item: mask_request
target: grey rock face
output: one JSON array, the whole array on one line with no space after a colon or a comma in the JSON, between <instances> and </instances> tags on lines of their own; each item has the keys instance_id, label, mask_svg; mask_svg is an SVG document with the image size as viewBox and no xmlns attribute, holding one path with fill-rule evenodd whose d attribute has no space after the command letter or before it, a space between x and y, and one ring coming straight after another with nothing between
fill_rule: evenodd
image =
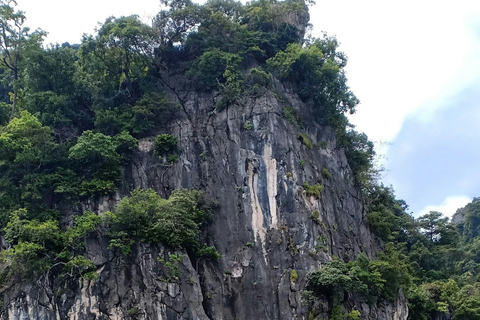
<instances>
[{"instance_id":1,"label":"grey rock face","mask_svg":"<svg viewBox=\"0 0 480 320\"><path fill-rule=\"evenodd\" d=\"M204 189L207 197L220 203L202 234L202 241L215 246L222 255L220 262L196 261L185 256L180 266L182 276L178 282L168 283L161 263L157 259L166 249L156 245L137 244L131 257L124 257L109 250L107 238L91 238L87 240L86 254L98 267L98 279L93 282L81 279L67 283L51 278L32 283L18 283L5 292L3 319L161 319L165 320L196 319L308 319L310 311L302 303L301 291L305 288L307 272L316 270L335 256L347 260L354 259L361 251L373 258L381 245L369 230L360 193L354 184L352 174L342 149L338 147L332 129L314 124L297 96L277 82L276 94L269 92L257 97L246 97L222 111L215 110L215 97L210 94L200 94L177 89L170 94L182 105L183 115L162 132L177 135L182 151L179 162L166 167L152 154L153 138L143 138L129 165L125 168L123 182L116 195L84 204L85 209L95 210L100 214L111 209L134 188L153 188L163 196L178 188ZM352 297L351 305L362 312L362 319L385 319L406 320L408 311L406 299L401 295L395 303L384 303L382 308L371 307ZM304 115L304 131L291 124L283 115L283 107L292 107ZM306 183L323 185L320 199L306 194L302 187ZM329 307L326 302L316 308L315 319L328 319ZM298 138L300 132L306 132L314 147L308 149ZM332 174L330 178L321 174L324 167ZM291 273L294 269L299 278L292 282Z\"/></svg>"}]
</instances>

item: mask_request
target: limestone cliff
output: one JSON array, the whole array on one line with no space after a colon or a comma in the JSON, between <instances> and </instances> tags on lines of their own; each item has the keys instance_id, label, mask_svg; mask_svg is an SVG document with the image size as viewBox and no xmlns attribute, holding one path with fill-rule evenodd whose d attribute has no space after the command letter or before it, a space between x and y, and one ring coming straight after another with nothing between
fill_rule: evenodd
<instances>
[{"instance_id":1,"label":"limestone cliff","mask_svg":"<svg viewBox=\"0 0 480 320\"><path fill-rule=\"evenodd\" d=\"M216 110L216 94L201 94L189 89L179 81L169 79L165 83L171 98L181 105L182 115L164 131L178 137L182 152L178 161L171 166L162 165L152 152L153 136L140 139L139 147L125 168L122 184L115 195L90 200L82 206L101 215L106 211L114 209L119 200L135 188L152 188L165 197L178 188L203 189L208 198L219 202L202 234L202 241L215 246L222 255L221 261L194 260L186 254L180 266L181 276L178 282L166 282L162 276L163 268L157 258L167 249L159 245L138 243L130 256L124 256L108 248L108 237L104 234L88 237L84 254L97 265L98 280L79 279L66 281L53 275L33 281L27 279L13 285L4 292L2 319L162 319L166 320L195 319L312 319L327 319L331 307L327 302L317 301L314 313L302 303L302 291L306 283L306 275L334 257L351 260L362 251L373 258L381 246L368 227L364 205L343 151L337 144L333 129L309 122L309 111L292 89L276 81L273 89L256 96L244 97L222 111ZM395 303L384 302L381 307L371 306L352 296L344 306L345 312L355 308L361 312L363 319L407 319L407 300L401 295ZM300 130L287 120L283 113L286 106L302 114L304 130L314 147L308 148L299 137ZM312 185L319 183L323 186L320 199L306 193L303 187L305 183ZM299 279L290 277L294 269Z\"/></svg>"}]
</instances>

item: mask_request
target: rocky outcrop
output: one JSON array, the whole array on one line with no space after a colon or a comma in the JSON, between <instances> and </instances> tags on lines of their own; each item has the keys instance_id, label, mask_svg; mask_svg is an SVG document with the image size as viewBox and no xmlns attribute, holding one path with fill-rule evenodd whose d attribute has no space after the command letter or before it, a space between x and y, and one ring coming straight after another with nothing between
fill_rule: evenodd
<instances>
[{"instance_id":1,"label":"rocky outcrop","mask_svg":"<svg viewBox=\"0 0 480 320\"><path fill-rule=\"evenodd\" d=\"M116 195L85 203L84 207L100 214L115 207L119 200L135 188L152 188L165 197L178 188L205 189L207 198L217 201L218 205L202 235L202 241L215 246L222 255L220 262L204 260L196 261L185 255L179 266L181 274L179 281L165 281L165 268L158 259L169 249L155 245L137 244L132 255L126 257L109 249L107 237L92 237L87 240L86 254L97 266L98 279L94 281L84 279L64 280L51 276L34 282L25 280L5 291L3 319L200 319L309 319L310 310L302 303L302 290L305 286L307 273L317 269L334 257L350 260L363 251L372 258L381 245L368 228L362 199L342 149L337 146L332 128L320 126L309 120L308 111L292 90L277 82L274 89L261 95L244 97L224 110L216 110L215 95L188 91L179 84L169 83L171 96L181 105L183 116L173 122L165 132L176 135L183 151L178 162L170 166L163 165L152 153L153 138L144 138L124 171L124 179ZM362 314L362 319L386 319L405 320L407 316L407 302L401 294L399 300L394 303L385 302L381 308L373 307L354 300L349 308L357 308ZM284 107L293 108L303 116L303 130L295 126L284 116ZM314 319L328 319L329 306L326 302L317 306ZM307 194L302 185L322 184L321 198ZM298 136L303 131L313 143L310 149ZM294 269L299 278L290 277Z\"/></svg>"}]
</instances>

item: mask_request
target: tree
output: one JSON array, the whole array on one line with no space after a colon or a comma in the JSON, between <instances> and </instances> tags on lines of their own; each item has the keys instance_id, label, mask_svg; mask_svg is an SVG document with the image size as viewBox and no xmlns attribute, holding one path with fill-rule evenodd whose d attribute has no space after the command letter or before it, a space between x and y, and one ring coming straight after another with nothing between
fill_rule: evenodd
<instances>
[{"instance_id":1,"label":"tree","mask_svg":"<svg viewBox=\"0 0 480 320\"><path fill-rule=\"evenodd\" d=\"M27 51L36 49L39 50L44 37L46 33L40 30L38 30L30 34L30 28L23 26L26 19L23 11L14 11L17 4L15 0L0 0L0 48L3 52L0 60L0 64L10 70L10 75L5 80L8 85L13 87L12 110L10 118L13 118L16 110L19 90L20 90L20 84L19 82L23 60Z\"/></svg>"},{"instance_id":2,"label":"tree","mask_svg":"<svg viewBox=\"0 0 480 320\"><path fill-rule=\"evenodd\" d=\"M27 111L22 111L20 117L12 119L0 135L0 160L7 161L2 164L9 163L14 163L25 167L33 165L34 167L41 166L49 156L54 146L53 135L51 128L42 126L38 119Z\"/></svg>"},{"instance_id":3,"label":"tree","mask_svg":"<svg viewBox=\"0 0 480 320\"><path fill-rule=\"evenodd\" d=\"M158 242L176 248L183 248L206 253L211 256L215 256L213 249L206 247L200 248L199 237L200 227L205 221L207 213L202 191L181 189L173 192L169 199L163 199L152 189L145 190L135 189L130 196L122 199L115 212L109 214L112 219L110 235L112 239L110 246L121 248L123 253L129 253L131 244L138 240L145 242Z\"/></svg>"},{"instance_id":4,"label":"tree","mask_svg":"<svg viewBox=\"0 0 480 320\"><path fill-rule=\"evenodd\" d=\"M377 180L379 170L374 168L374 159L376 154L374 148L374 144L370 141L365 133L360 133L354 130L348 130L339 135L339 142L344 148L348 162L357 180L362 186L368 188L370 184Z\"/></svg>"},{"instance_id":5,"label":"tree","mask_svg":"<svg viewBox=\"0 0 480 320\"><path fill-rule=\"evenodd\" d=\"M463 221L458 226L459 229L466 242L470 242L476 237L480 234L480 198L474 198L471 203L468 204L464 207L458 210L456 214L461 215Z\"/></svg>"},{"instance_id":6,"label":"tree","mask_svg":"<svg viewBox=\"0 0 480 320\"><path fill-rule=\"evenodd\" d=\"M162 45L171 46L175 43L185 41L187 36L201 20L202 15L201 12L201 7L190 0L162 0L161 3L167 6L168 10L161 10L154 19L153 24L159 33Z\"/></svg>"},{"instance_id":7,"label":"tree","mask_svg":"<svg viewBox=\"0 0 480 320\"><path fill-rule=\"evenodd\" d=\"M427 236L432 243L440 241L440 236L443 230L445 230L448 222L448 217L442 218L442 213L434 211L430 211L429 213L425 215L418 218L417 222L423 233L427 235Z\"/></svg>"},{"instance_id":8,"label":"tree","mask_svg":"<svg viewBox=\"0 0 480 320\"><path fill-rule=\"evenodd\" d=\"M351 91L347 85L347 80L343 69L346 64L346 59L344 54L335 50L338 44L335 38L326 37L316 40L304 46L298 43L289 43L286 50L278 52L274 57L267 60L267 64L272 70L277 72L282 79L297 84L298 92L301 99L313 106L313 110L317 117L317 120L321 123L333 126L338 131L343 132L347 126L348 122L344 115L345 112L354 113L355 108L359 101Z\"/></svg>"},{"instance_id":9,"label":"tree","mask_svg":"<svg viewBox=\"0 0 480 320\"><path fill-rule=\"evenodd\" d=\"M121 158L119 153L116 150L118 146L114 138L88 130L82 133L82 136L79 137L76 144L69 149L69 159L76 161L78 165L82 170L82 174L88 178L98 178L102 180L107 180L114 181L119 178L120 170Z\"/></svg>"},{"instance_id":10,"label":"tree","mask_svg":"<svg viewBox=\"0 0 480 320\"><path fill-rule=\"evenodd\" d=\"M317 294L325 294L333 299L334 302L341 302L345 291L354 291L357 283L349 274L349 269L346 263L340 260L333 260L324 265L322 268L316 271L309 273L307 277L307 289L312 291ZM362 290L366 290L366 286L364 284Z\"/></svg>"},{"instance_id":11,"label":"tree","mask_svg":"<svg viewBox=\"0 0 480 320\"><path fill-rule=\"evenodd\" d=\"M86 84L82 82L80 77L76 76L77 68L77 50L69 46L61 47L57 45L41 51L30 52L26 58L27 67L23 81L24 87L22 98L22 107L36 115L43 124L53 128L57 138L61 143L76 138L83 130L92 129L94 114L91 108L91 95L87 89Z\"/></svg>"},{"instance_id":12,"label":"tree","mask_svg":"<svg viewBox=\"0 0 480 320\"><path fill-rule=\"evenodd\" d=\"M153 60L153 51L157 44L157 37L155 31L149 26L142 23L137 16L119 17L121 18L109 17L99 29L96 37L90 36L85 36L79 52L81 72L86 81L90 83L90 87L98 94L107 94L106 98L110 99L121 94L127 97L132 96L132 82L145 76ZM98 92L99 88L104 90ZM113 96L107 97L113 93Z\"/></svg>"}]
</instances>

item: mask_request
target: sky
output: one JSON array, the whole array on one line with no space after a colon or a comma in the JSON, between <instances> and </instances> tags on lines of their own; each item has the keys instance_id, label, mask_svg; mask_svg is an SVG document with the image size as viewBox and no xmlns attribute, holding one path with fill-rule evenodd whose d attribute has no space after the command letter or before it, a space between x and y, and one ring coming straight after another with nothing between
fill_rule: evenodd
<instances>
[{"instance_id":1,"label":"sky","mask_svg":"<svg viewBox=\"0 0 480 320\"><path fill-rule=\"evenodd\" d=\"M476 164L480 157L480 1L372 1L322 0L310 11L315 32L319 29L337 36L349 58L347 69L350 87L361 101L357 114L351 117L351 121L381 147L377 150L382 154L382 163L385 168L382 181L395 189L397 197L406 201L415 217L433 211L438 211L450 216L476 196L480 196L480 167Z\"/></svg>"},{"instance_id":2,"label":"sky","mask_svg":"<svg viewBox=\"0 0 480 320\"><path fill-rule=\"evenodd\" d=\"M475 196L480 196L480 166L476 164L480 157L480 1L412 0L395 1L375 0L318 0L310 10L313 34L319 36L323 31L336 36L349 59L346 69L351 89L361 101L357 113L350 118L359 131L363 131L376 143L381 162L385 169L382 180L395 189L397 197L406 201L416 217L432 210L451 215ZM105 0L73 2L62 0L18 0L19 8L26 12L28 26L40 27L49 33L47 41L55 43L79 43L83 33L92 34L97 25L108 17L137 14L147 22L160 10L160 0L139 0L134 2L123 0Z\"/></svg>"}]
</instances>

